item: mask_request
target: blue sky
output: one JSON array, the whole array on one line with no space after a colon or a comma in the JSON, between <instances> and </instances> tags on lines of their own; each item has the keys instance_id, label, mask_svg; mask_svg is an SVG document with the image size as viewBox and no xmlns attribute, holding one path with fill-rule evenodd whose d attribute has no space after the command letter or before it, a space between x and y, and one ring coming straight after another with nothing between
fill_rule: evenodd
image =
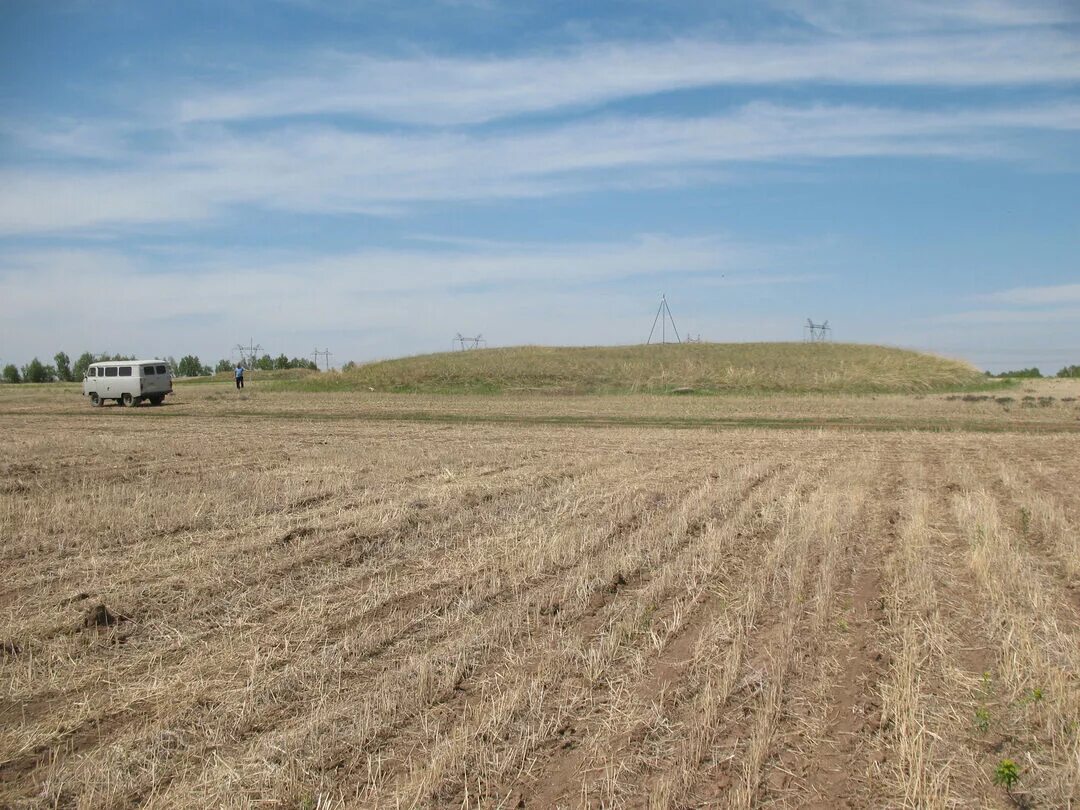
<instances>
[{"instance_id":1,"label":"blue sky","mask_svg":"<svg viewBox=\"0 0 1080 810\"><path fill-rule=\"evenodd\" d=\"M805 319L830 320L836 339L907 346L965 358L988 369L1037 365L1049 373L1080 358L1080 2L1061 0L864 1L509 3L498 0L223 2L0 2L0 364L87 350L158 356L194 353L211 363L251 337L272 354L304 355L329 346L337 363L448 349L455 333L484 334L491 344L620 344L644 342L663 291L681 329L709 340L800 340Z\"/></svg>"}]
</instances>

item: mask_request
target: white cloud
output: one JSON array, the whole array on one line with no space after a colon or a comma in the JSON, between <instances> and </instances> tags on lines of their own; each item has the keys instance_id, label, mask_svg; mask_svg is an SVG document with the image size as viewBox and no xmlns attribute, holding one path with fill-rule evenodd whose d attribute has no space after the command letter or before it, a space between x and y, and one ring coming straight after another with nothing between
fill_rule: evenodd
<instances>
[{"instance_id":1,"label":"white cloud","mask_svg":"<svg viewBox=\"0 0 1080 810\"><path fill-rule=\"evenodd\" d=\"M1080 283L1059 285L1027 287L1020 287L978 296L980 300L1021 306L1038 305L1049 305L1080 304Z\"/></svg>"},{"instance_id":2,"label":"white cloud","mask_svg":"<svg viewBox=\"0 0 1080 810\"><path fill-rule=\"evenodd\" d=\"M482 122L518 115L605 104L621 99L710 86L828 83L856 85L986 86L1009 84L1074 82L1080 79L1080 48L1075 37L1051 30L1008 30L899 37L827 38L790 42L723 43L683 40L654 43L600 43L552 54L487 59L427 57L388 59L334 52L312 55L306 64L284 69L278 75L225 90L192 90L174 105L173 117L182 123L346 113L372 119L420 124L453 125Z\"/></svg>"},{"instance_id":3,"label":"white cloud","mask_svg":"<svg viewBox=\"0 0 1080 810\"><path fill-rule=\"evenodd\" d=\"M168 177L160 173L107 170L38 171L0 170L0 234L82 229L105 224L137 225L151 223L186 221L204 218L213 211L211 198L191 187L190 179L178 176Z\"/></svg>"},{"instance_id":4,"label":"white cloud","mask_svg":"<svg viewBox=\"0 0 1080 810\"><path fill-rule=\"evenodd\" d=\"M774 0L773 6L789 11L819 29L833 33L902 32L1042 26L1080 22L1080 8L1067 0L1025 0L1021 3L1010 0L911 0L883 3L878 0Z\"/></svg>"},{"instance_id":5,"label":"white cloud","mask_svg":"<svg viewBox=\"0 0 1080 810\"><path fill-rule=\"evenodd\" d=\"M490 243L407 250L368 250L329 256L312 253L187 253L170 264L113 250L33 250L0 255L0 297L7 313L0 329L0 341L7 355L25 360L44 349L135 351L148 355L193 351L208 355L227 353L221 342L254 335L276 353L306 350L295 336L372 332L353 339L352 358L440 348L459 329L477 329L504 343L561 338L568 342L627 340L632 336L618 337L621 313L654 306L615 282L673 277L671 284L684 287L714 280L742 284L804 284L808 278L776 270L804 247L749 244L723 238L682 238L645 234L623 242L561 245ZM595 311L594 323L573 327L562 310L548 309L572 301ZM409 332L409 344L401 349L397 332ZM517 311L519 321L504 317Z\"/></svg>"},{"instance_id":6,"label":"white cloud","mask_svg":"<svg viewBox=\"0 0 1080 810\"><path fill-rule=\"evenodd\" d=\"M1080 320L1080 308L1059 308L1046 310L1028 310L1008 309L976 310L948 314L932 318L933 322L944 324L1030 324L1075 322Z\"/></svg>"},{"instance_id":7,"label":"white cloud","mask_svg":"<svg viewBox=\"0 0 1080 810\"><path fill-rule=\"evenodd\" d=\"M374 133L329 126L291 126L245 136L221 127L193 128L163 153L129 154L122 168L39 172L23 169L0 173L0 233L20 233L189 220L224 213L230 206L251 205L292 211L394 214L419 201L528 198L606 189L648 188L718 181L717 171L748 162L798 161L877 156L930 156L963 159L1023 157L1008 136L1019 129L1080 130L1080 104L1065 102L1045 106L927 111L832 105L789 107L755 102L724 115L695 118L613 117L485 134L464 132Z\"/></svg>"}]
</instances>

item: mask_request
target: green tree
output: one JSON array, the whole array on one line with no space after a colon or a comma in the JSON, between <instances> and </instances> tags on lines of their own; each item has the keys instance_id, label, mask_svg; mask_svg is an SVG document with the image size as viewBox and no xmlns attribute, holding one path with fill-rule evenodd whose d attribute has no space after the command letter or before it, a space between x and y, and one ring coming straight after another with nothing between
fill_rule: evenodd
<instances>
[{"instance_id":1,"label":"green tree","mask_svg":"<svg viewBox=\"0 0 1080 810\"><path fill-rule=\"evenodd\" d=\"M999 377L1022 378L1040 378L1043 376L1037 367L1033 367L1012 371L1006 371L998 375Z\"/></svg>"},{"instance_id":2,"label":"green tree","mask_svg":"<svg viewBox=\"0 0 1080 810\"><path fill-rule=\"evenodd\" d=\"M1070 365L1060 370L1056 376L1060 378L1080 378L1080 365Z\"/></svg>"},{"instance_id":3,"label":"green tree","mask_svg":"<svg viewBox=\"0 0 1080 810\"><path fill-rule=\"evenodd\" d=\"M76 360L72 370L72 378L75 380L81 380L85 375L89 365L96 361L93 354L89 352L85 352Z\"/></svg>"},{"instance_id":4,"label":"green tree","mask_svg":"<svg viewBox=\"0 0 1080 810\"><path fill-rule=\"evenodd\" d=\"M292 367L301 369L318 370L317 364L312 360L297 358L293 358L290 362Z\"/></svg>"},{"instance_id":5,"label":"green tree","mask_svg":"<svg viewBox=\"0 0 1080 810\"><path fill-rule=\"evenodd\" d=\"M275 369L288 369L292 367L289 359L284 353L275 359L274 364Z\"/></svg>"},{"instance_id":6,"label":"green tree","mask_svg":"<svg viewBox=\"0 0 1080 810\"><path fill-rule=\"evenodd\" d=\"M22 382L21 381L19 370L14 364L7 364L3 370L3 377L5 382L14 384Z\"/></svg>"},{"instance_id":7,"label":"green tree","mask_svg":"<svg viewBox=\"0 0 1080 810\"><path fill-rule=\"evenodd\" d=\"M65 382L70 382L73 378L70 362L70 358L62 350L54 356L56 373L59 380Z\"/></svg>"},{"instance_id":8,"label":"green tree","mask_svg":"<svg viewBox=\"0 0 1080 810\"><path fill-rule=\"evenodd\" d=\"M55 372L52 368L43 364L35 357L30 363L23 367L22 372L22 377L24 381L34 383L41 383L50 382L54 379Z\"/></svg>"},{"instance_id":9,"label":"green tree","mask_svg":"<svg viewBox=\"0 0 1080 810\"><path fill-rule=\"evenodd\" d=\"M176 366L177 375L187 377L205 376L208 372L197 356L188 355L183 357Z\"/></svg>"},{"instance_id":10,"label":"green tree","mask_svg":"<svg viewBox=\"0 0 1080 810\"><path fill-rule=\"evenodd\" d=\"M222 359L217 362L215 368L215 372L218 373L223 372L227 372L231 371L234 367L231 361L227 359Z\"/></svg>"},{"instance_id":11,"label":"green tree","mask_svg":"<svg viewBox=\"0 0 1080 810\"><path fill-rule=\"evenodd\" d=\"M269 354L265 354L256 361L255 365L257 369L265 371L273 370L274 366L274 362Z\"/></svg>"}]
</instances>

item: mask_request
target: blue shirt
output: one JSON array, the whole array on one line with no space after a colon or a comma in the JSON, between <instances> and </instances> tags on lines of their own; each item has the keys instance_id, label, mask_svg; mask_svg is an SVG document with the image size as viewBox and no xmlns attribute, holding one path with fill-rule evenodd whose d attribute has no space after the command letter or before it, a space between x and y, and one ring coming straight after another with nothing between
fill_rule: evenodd
<instances>
[{"instance_id":1,"label":"blue shirt","mask_svg":"<svg viewBox=\"0 0 1080 810\"><path fill-rule=\"evenodd\" d=\"M245 370L242 366L238 366L235 370L235 375L238 379L243 376Z\"/></svg>"}]
</instances>

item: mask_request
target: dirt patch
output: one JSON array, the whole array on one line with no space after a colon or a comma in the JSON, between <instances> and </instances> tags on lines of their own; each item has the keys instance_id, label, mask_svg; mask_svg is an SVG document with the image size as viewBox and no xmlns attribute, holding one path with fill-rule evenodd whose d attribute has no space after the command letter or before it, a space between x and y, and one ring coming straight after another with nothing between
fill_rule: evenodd
<instances>
[{"instance_id":1,"label":"dirt patch","mask_svg":"<svg viewBox=\"0 0 1080 810\"><path fill-rule=\"evenodd\" d=\"M627 581L624 577L621 572L617 572L610 580L606 589L609 594L614 594L618 592L621 587L626 585Z\"/></svg>"},{"instance_id":2,"label":"dirt patch","mask_svg":"<svg viewBox=\"0 0 1080 810\"><path fill-rule=\"evenodd\" d=\"M82 627L89 629L108 627L112 627L129 620L128 616L111 611L105 604L101 603L88 610L84 617Z\"/></svg>"},{"instance_id":3,"label":"dirt patch","mask_svg":"<svg viewBox=\"0 0 1080 810\"><path fill-rule=\"evenodd\" d=\"M810 774L809 785L815 797L807 806L818 808L851 808L865 806L869 776L875 765L881 765L869 748L881 728L881 706L878 685L886 673L890 662L878 637L878 629L885 616L880 569L874 556L867 551L871 544L867 543L855 562L851 598L851 622L841 618L842 627L848 642L839 659L840 668L829 696L830 718L825 739L814 755L813 767L804 769ZM890 548L896 545L899 514L895 509L869 523L867 536L880 539L875 545ZM884 490L896 497L902 482L894 472Z\"/></svg>"},{"instance_id":4,"label":"dirt patch","mask_svg":"<svg viewBox=\"0 0 1080 810\"><path fill-rule=\"evenodd\" d=\"M281 545L291 545L302 538L307 537L315 533L314 529L310 527L297 527L285 533L277 542Z\"/></svg>"}]
</instances>

